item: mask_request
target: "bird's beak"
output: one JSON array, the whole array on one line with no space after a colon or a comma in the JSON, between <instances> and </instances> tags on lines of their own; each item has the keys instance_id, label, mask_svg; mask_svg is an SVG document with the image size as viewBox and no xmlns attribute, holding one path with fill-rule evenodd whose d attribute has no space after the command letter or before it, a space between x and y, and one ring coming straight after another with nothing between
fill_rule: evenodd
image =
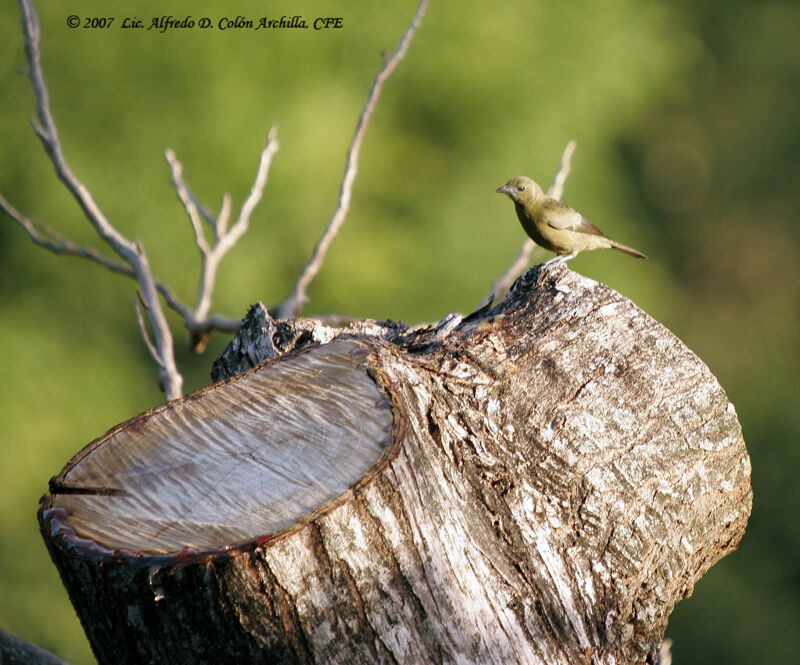
<instances>
[{"instance_id":1,"label":"bird's beak","mask_svg":"<svg viewBox=\"0 0 800 665\"><path fill-rule=\"evenodd\" d=\"M511 194L511 190L507 184L495 190L498 193L509 195Z\"/></svg>"}]
</instances>

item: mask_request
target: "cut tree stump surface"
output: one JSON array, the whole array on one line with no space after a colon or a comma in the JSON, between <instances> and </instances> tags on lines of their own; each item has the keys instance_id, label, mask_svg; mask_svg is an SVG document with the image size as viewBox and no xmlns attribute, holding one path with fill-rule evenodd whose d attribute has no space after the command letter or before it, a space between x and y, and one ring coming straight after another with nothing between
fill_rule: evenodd
<instances>
[{"instance_id":1,"label":"cut tree stump surface","mask_svg":"<svg viewBox=\"0 0 800 665\"><path fill-rule=\"evenodd\" d=\"M375 465L391 442L392 416L389 404L366 371L367 349L353 342L334 342L321 348L301 352L272 364L269 372L257 371L152 410L117 427L76 456L50 487L54 495L49 510L69 517L63 522L84 538L91 539L106 548L139 554L163 554L180 550L215 550L270 536L293 525L346 491Z\"/></svg>"}]
</instances>

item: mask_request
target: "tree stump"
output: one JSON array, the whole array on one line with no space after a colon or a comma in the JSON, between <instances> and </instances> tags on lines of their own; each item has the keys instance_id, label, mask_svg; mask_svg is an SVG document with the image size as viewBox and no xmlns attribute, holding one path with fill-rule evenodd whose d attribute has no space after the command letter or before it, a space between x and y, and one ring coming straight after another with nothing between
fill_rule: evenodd
<instances>
[{"instance_id":1,"label":"tree stump","mask_svg":"<svg viewBox=\"0 0 800 665\"><path fill-rule=\"evenodd\" d=\"M536 268L518 280L504 301L492 309L410 331L400 324L365 321L337 330L310 320L271 321L263 307L253 307L240 335L215 365L218 377L272 357L246 372L123 423L79 452L53 480L38 512L43 536L100 663L393 663L557 664L654 662L671 611L711 565L735 549L745 530L752 503L750 463L733 406L706 366L666 329L610 288L556 265Z\"/></svg>"}]
</instances>

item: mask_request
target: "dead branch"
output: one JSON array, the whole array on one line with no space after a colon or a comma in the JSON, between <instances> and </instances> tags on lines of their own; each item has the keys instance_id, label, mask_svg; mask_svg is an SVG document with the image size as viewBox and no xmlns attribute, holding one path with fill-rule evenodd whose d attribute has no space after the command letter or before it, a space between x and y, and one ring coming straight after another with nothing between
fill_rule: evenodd
<instances>
[{"instance_id":1,"label":"dead branch","mask_svg":"<svg viewBox=\"0 0 800 665\"><path fill-rule=\"evenodd\" d=\"M84 258L117 273L133 279L137 278L136 273L130 265L110 259L93 248L76 244L51 227L32 217L26 216L9 202L4 196L0 193L0 209L12 220L24 229L33 243L55 254ZM203 320L196 320L191 309L183 303L167 285L158 281L154 284L167 305L181 316L187 328L191 333L201 335L216 331L232 333L237 331L241 321L237 319L216 315Z\"/></svg>"},{"instance_id":2,"label":"dead branch","mask_svg":"<svg viewBox=\"0 0 800 665\"><path fill-rule=\"evenodd\" d=\"M110 259L92 248L77 245L58 232L34 218L26 216L13 206L4 196L0 193L0 207L8 216L25 230L33 243L56 254L75 256L95 262L111 271L120 273L130 277L135 277L134 271L127 265Z\"/></svg>"},{"instance_id":3,"label":"dead branch","mask_svg":"<svg viewBox=\"0 0 800 665\"><path fill-rule=\"evenodd\" d=\"M190 217L195 233L195 240L204 258L195 308L185 305L167 285L155 280L142 245L124 236L106 217L87 188L72 171L64 155L56 124L50 107L49 96L41 64L40 31L38 19L31 0L19 0L28 62L28 75L35 95L38 121L31 121L34 131L41 140L59 178L75 199L98 235L122 261L117 261L92 248L75 243L51 227L22 213L0 194L0 209L24 229L34 243L54 253L87 259L110 270L136 280L152 331L151 340L141 319L137 319L149 350L159 366L159 382L169 400L181 395L182 379L174 359L173 340L157 294L161 294L166 304L180 315L190 335L190 344L195 351L202 352L207 339L215 331L236 332L240 320L218 315L209 316L213 289L219 262L247 230L252 213L262 196L272 159L279 148L275 128L270 130L267 143L262 152L254 183L233 225L229 229L230 197L225 195L219 216L215 218L193 196L183 182L181 175L182 168L171 150L166 153L173 175L173 184ZM210 246L203 235L200 221L201 215L212 227L215 241Z\"/></svg>"},{"instance_id":4,"label":"dead branch","mask_svg":"<svg viewBox=\"0 0 800 665\"><path fill-rule=\"evenodd\" d=\"M29 64L28 75L35 94L38 122L30 121L51 161L58 177L72 195L99 236L131 269L139 283L143 299L148 303L147 314L153 330L154 343L158 354L159 380L168 399L175 399L181 395L182 379L175 362L172 335L158 299L158 290L145 252L141 244L124 236L106 217L87 188L72 171L64 155L57 128L50 106L49 95L41 65L40 30L38 19L31 0L19 0L27 59Z\"/></svg>"},{"instance_id":5,"label":"dead branch","mask_svg":"<svg viewBox=\"0 0 800 665\"><path fill-rule=\"evenodd\" d=\"M251 215L263 195L272 161L279 148L276 127L272 127L268 134L267 144L261 152L260 161L250 193L245 200L233 225L229 227L231 200L228 194L224 196L220 212L215 218L193 196L183 178L183 167L172 150L167 150L165 156L171 170L173 186L189 217L194 233L196 244L202 256L201 274L196 303L193 310L185 312L184 319L187 328L193 333L192 347L202 352L209 333L213 330L207 326L217 271L221 261L248 229ZM209 244L203 231L201 216L212 227L214 242ZM238 329L238 322L233 330Z\"/></svg>"},{"instance_id":6,"label":"dead branch","mask_svg":"<svg viewBox=\"0 0 800 665\"><path fill-rule=\"evenodd\" d=\"M202 269L196 304L191 316L195 322L202 321L206 318L210 309L216 274L220 261L248 229L250 217L263 194L272 160L278 149L277 130L274 126L269 132L267 144L262 151L256 177L249 195L242 205L238 216L232 227L228 228L228 222L230 215L230 195L225 195L219 215L211 218L206 211L202 215L212 227L214 238L214 243L210 246L201 227L201 209L205 211L190 192L182 176L182 166L172 150L167 150L165 156L171 170L173 185L188 214L194 231L196 244L203 258Z\"/></svg>"},{"instance_id":7,"label":"dead branch","mask_svg":"<svg viewBox=\"0 0 800 665\"><path fill-rule=\"evenodd\" d=\"M374 79L358 121L347 155L345 171L341 184L337 205L325 230L314 248L311 258L301 272L290 295L277 309L277 318L287 318L297 316L308 299L306 290L320 269L329 246L346 220L350 205L353 187L357 173L359 156L364 137L384 84L404 58L427 8L428 0L421 0L410 23L392 56L387 59Z\"/></svg>"}]
</instances>

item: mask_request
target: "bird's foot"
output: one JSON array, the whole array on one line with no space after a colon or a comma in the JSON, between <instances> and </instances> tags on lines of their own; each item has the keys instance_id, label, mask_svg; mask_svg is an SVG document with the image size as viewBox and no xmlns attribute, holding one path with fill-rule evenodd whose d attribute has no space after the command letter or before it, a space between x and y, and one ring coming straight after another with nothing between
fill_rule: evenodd
<instances>
[{"instance_id":1,"label":"bird's foot","mask_svg":"<svg viewBox=\"0 0 800 665\"><path fill-rule=\"evenodd\" d=\"M572 252L572 253L561 255L557 255L544 263L542 267L548 267L560 264L566 265L567 262L577 256L577 252Z\"/></svg>"}]
</instances>

